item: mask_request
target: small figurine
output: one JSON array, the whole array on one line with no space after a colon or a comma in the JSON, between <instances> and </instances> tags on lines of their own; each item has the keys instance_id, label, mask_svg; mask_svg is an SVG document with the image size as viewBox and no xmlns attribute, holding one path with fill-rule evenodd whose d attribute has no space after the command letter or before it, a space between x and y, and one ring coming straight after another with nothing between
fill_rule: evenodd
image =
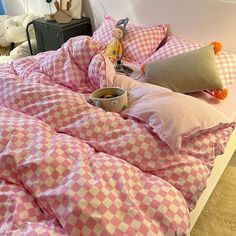
<instances>
[{"instance_id":1,"label":"small figurine","mask_svg":"<svg viewBox=\"0 0 236 236\"><path fill-rule=\"evenodd\" d=\"M123 49L122 45L120 41L125 35L126 34L126 30L125 28L128 23L129 19L127 18L126 18L117 22L117 23L114 29L113 30L112 35L113 39L107 47L106 51L106 55L113 61L115 61L121 58L123 54Z\"/></svg>"},{"instance_id":2,"label":"small figurine","mask_svg":"<svg viewBox=\"0 0 236 236\"><path fill-rule=\"evenodd\" d=\"M56 0L54 4L56 8L57 11L56 12L54 15L54 17L57 23L70 23L72 21L72 17L70 11L69 11L71 7L72 3L71 4L72 0L67 1L66 5L66 9L63 9L63 0Z\"/></svg>"}]
</instances>

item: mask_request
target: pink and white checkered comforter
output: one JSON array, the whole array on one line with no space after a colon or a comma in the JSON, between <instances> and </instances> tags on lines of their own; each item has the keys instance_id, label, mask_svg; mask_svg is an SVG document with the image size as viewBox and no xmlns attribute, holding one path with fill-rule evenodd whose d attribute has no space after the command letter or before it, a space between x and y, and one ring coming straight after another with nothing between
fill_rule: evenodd
<instances>
[{"instance_id":1,"label":"pink and white checkered comforter","mask_svg":"<svg viewBox=\"0 0 236 236\"><path fill-rule=\"evenodd\" d=\"M183 142L181 150L175 153L164 143L144 126L136 121L122 118L119 114L106 112L87 103L87 95L97 88L106 85L111 69L99 52L102 48L87 37L72 38L58 51L45 53L15 61L10 65L5 64L0 66L0 177L0 235L86 235L187 235L189 220L189 209L193 209L206 184L206 180L210 173L215 156L222 153L234 127L223 128L193 137Z\"/></svg>"}]
</instances>

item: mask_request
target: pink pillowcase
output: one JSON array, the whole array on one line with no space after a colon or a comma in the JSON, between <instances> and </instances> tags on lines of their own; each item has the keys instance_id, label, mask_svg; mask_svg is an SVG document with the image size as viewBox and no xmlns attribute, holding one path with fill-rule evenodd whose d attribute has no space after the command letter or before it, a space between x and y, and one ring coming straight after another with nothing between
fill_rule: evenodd
<instances>
[{"instance_id":1,"label":"pink pillowcase","mask_svg":"<svg viewBox=\"0 0 236 236\"><path fill-rule=\"evenodd\" d=\"M203 45L196 44L183 39L179 38L175 36L169 36L167 40L166 44L157 51L150 57L149 57L145 63L149 63L154 61L159 60L180 54L186 52L200 48ZM236 79L236 54L222 50L217 56L216 54L216 64L219 74L222 79L224 83L225 87L229 87L232 82Z\"/></svg>"},{"instance_id":2,"label":"pink pillowcase","mask_svg":"<svg viewBox=\"0 0 236 236\"><path fill-rule=\"evenodd\" d=\"M125 52L123 59L136 64L141 64L151 56L155 52L159 45L166 35L167 27L164 25L145 26L135 25L128 23L127 28L127 33L122 41L123 48ZM94 32L93 37L94 40L104 44L107 46L112 39L112 31L115 26L117 22L112 18L106 15L103 20L102 25Z\"/></svg>"},{"instance_id":3,"label":"pink pillowcase","mask_svg":"<svg viewBox=\"0 0 236 236\"><path fill-rule=\"evenodd\" d=\"M130 89L129 103L129 107L120 113L124 116L137 119L145 123L148 128L152 128L153 132L157 134L163 142L167 143L174 151L180 150L183 139L209 131L213 129L224 128L232 125L228 118L210 105L190 96L173 92L169 89L145 83L141 83Z\"/></svg>"}]
</instances>

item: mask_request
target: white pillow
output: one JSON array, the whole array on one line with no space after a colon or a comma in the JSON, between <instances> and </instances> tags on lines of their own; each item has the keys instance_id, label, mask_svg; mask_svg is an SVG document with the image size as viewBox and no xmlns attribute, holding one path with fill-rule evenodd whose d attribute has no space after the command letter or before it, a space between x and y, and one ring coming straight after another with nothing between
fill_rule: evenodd
<instances>
[{"instance_id":1,"label":"white pillow","mask_svg":"<svg viewBox=\"0 0 236 236\"><path fill-rule=\"evenodd\" d=\"M206 132L210 130L232 126L232 124L225 115L210 105L200 100L187 95L173 92L169 89L145 83L141 83L130 89L129 103L129 107L120 113L126 117L131 117L139 120L145 123L146 126L152 128L153 132L157 134L163 142L167 143L175 152L181 148L182 140L191 136Z\"/></svg>"}]
</instances>

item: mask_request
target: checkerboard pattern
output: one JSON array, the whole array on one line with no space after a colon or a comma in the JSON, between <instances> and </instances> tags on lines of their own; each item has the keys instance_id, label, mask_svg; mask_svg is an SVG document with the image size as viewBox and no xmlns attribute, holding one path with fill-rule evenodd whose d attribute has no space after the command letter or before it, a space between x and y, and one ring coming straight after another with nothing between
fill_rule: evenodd
<instances>
[{"instance_id":1,"label":"checkerboard pattern","mask_svg":"<svg viewBox=\"0 0 236 236\"><path fill-rule=\"evenodd\" d=\"M25 80L25 82L29 81L33 82L42 83L48 85L59 86L72 90L76 92L85 93L90 93L94 90L93 86L87 78L88 68L93 57L99 52L103 50L103 46L101 44L97 43L91 38L87 36L81 36L69 39L63 46L60 50L53 52L48 52L37 55L37 60L35 60L35 57L25 58L15 61L12 65L15 71L15 73Z\"/></svg>"},{"instance_id":2,"label":"checkerboard pattern","mask_svg":"<svg viewBox=\"0 0 236 236\"><path fill-rule=\"evenodd\" d=\"M5 180L1 179L0 180L0 235L30 235L34 236L41 235L59 235L57 236L67 235L61 227L55 217L52 216L46 212L43 212L37 203L34 199L22 186L13 184Z\"/></svg>"},{"instance_id":3,"label":"checkerboard pattern","mask_svg":"<svg viewBox=\"0 0 236 236\"><path fill-rule=\"evenodd\" d=\"M35 217L35 223L27 224L23 222L19 232L36 232L40 235L52 235L57 232L73 235L135 235L138 231L140 235L186 235L189 217L188 208L193 209L206 184L206 178L210 173L215 156L222 153L232 131L233 127L213 131L193 137L184 141L181 150L175 153L153 133L137 121L123 118L117 113L105 112L101 109L91 105L86 101L88 92L115 79L114 70L104 57L96 53L101 50L89 37L70 40L63 48L55 52L49 52L15 61L10 65L0 65L1 74L0 83L0 108L0 178L4 186L12 185L17 186L28 195L32 197L43 213L52 216L53 225L44 220L45 226ZM11 228L7 228L4 217L0 227L3 232L10 232ZM11 211L11 207L3 202L0 206ZM80 52L83 56L80 61ZM17 192L15 198L19 197Z\"/></svg>"},{"instance_id":4,"label":"checkerboard pattern","mask_svg":"<svg viewBox=\"0 0 236 236\"><path fill-rule=\"evenodd\" d=\"M65 86L70 89L77 92L91 93L92 87L87 79L87 73L90 62L96 53L102 49L102 46L99 44L94 42L90 37L86 36L76 37L71 39L59 50L55 53L50 54L48 59L43 62L40 66L40 71L47 75L56 83L60 85Z\"/></svg>"},{"instance_id":5,"label":"checkerboard pattern","mask_svg":"<svg viewBox=\"0 0 236 236\"><path fill-rule=\"evenodd\" d=\"M123 119L119 114L104 111L87 103L86 98L81 94L55 87L32 83L25 83L19 79L11 79L7 78L2 80L0 87L3 95L0 99L0 103L12 109L26 113L39 119L45 122L60 133L64 133L82 140L92 146L98 151L105 152L109 154L125 160L144 171L161 177L169 182L181 191L191 209L195 206L196 202L205 186L206 180L210 173L212 161L217 154L215 150L222 150L230 135L233 128L229 127L228 135L223 135L220 140L215 137L215 133L212 131L207 134L200 135L190 140L187 144L183 146L179 153L175 153L164 143L141 124L133 120L127 119ZM208 159L202 160L203 153ZM209 161L209 165L205 164ZM181 162L181 167L178 166Z\"/></svg>"},{"instance_id":6,"label":"checkerboard pattern","mask_svg":"<svg viewBox=\"0 0 236 236\"><path fill-rule=\"evenodd\" d=\"M106 79L106 64L105 60L103 56L99 54L97 54L91 61L89 65L88 72L88 78L90 82L93 87L93 91L100 88L105 87Z\"/></svg>"},{"instance_id":7,"label":"checkerboard pattern","mask_svg":"<svg viewBox=\"0 0 236 236\"><path fill-rule=\"evenodd\" d=\"M200 48L203 45L196 44L183 39L179 38L175 36L169 36L167 41L166 44L157 51L149 58L147 59L146 63L149 63L154 61L163 59L180 54L186 52ZM220 55L216 55L216 65L220 76L224 82L225 86L228 87L230 86L232 82L236 79L236 54L222 50L219 54Z\"/></svg>"},{"instance_id":8,"label":"checkerboard pattern","mask_svg":"<svg viewBox=\"0 0 236 236\"><path fill-rule=\"evenodd\" d=\"M122 39L122 43L123 49L125 53L123 59L137 64L141 64L150 56L154 53L165 36L167 31L167 27L165 25L161 25L145 26L128 24L126 27L127 31L127 35ZM101 26L95 31L93 35L93 39L100 43L102 43L107 46L112 39L112 31L115 26L117 22L109 16L105 16Z\"/></svg>"},{"instance_id":9,"label":"checkerboard pattern","mask_svg":"<svg viewBox=\"0 0 236 236\"><path fill-rule=\"evenodd\" d=\"M0 232L5 235L13 233L21 235L136 235L175 235L177 231L182 235L187 235L189 216L187 205L180 192L167 182L156 176L145 173L127 162L102 152L97 152L84 142L64 134L58 134L46 124L34 118L1 106L0 113L0 123L2 128L0 132L1 141L0 158L1 165L5 165L0 174L0 207L1 211L0 224ZM9 168L9 162L7 157L15 164ZM19 181L12 180L16 174Z\"/></svg>"}]
</instances>

